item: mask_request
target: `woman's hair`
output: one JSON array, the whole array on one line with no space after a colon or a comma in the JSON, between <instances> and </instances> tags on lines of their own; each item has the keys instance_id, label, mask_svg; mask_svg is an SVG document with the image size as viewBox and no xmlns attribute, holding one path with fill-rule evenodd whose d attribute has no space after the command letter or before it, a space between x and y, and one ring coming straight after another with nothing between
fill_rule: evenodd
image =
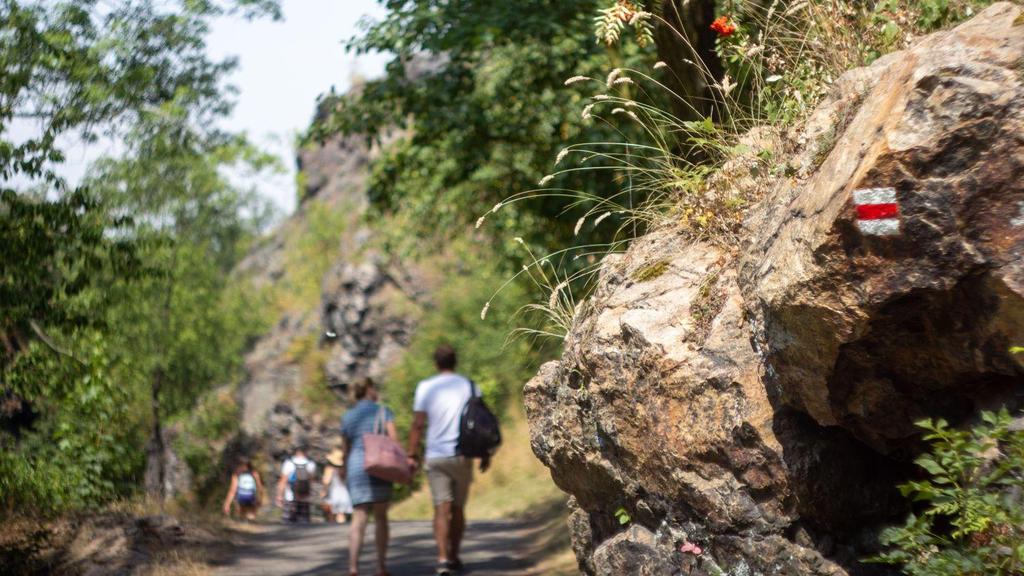
<instances>
[{"instance_id":1,"label":"woman's hair","mask_svg":"<svg viewBox=\"0 0 1024 576\"><path fill-rule=\"evenodd\" d=\"M247 458L242 458L244 459L239 460L237 464L235 469L236 473L245 472L252 472L253 470L251 461Z\"/></svg>"},{"instance_id":2,"label":"woman's hair","mask_svg":"<svg viewBox=\"0 0 1024 576\"><path fill-rule=\"evenodd\" d=\"M357 380L351 385L352 395L357 400L361 400L366 397L368 390L374 387L374 383L372 379L368 377L364 377Z\"/></svg>"}]
</instances>

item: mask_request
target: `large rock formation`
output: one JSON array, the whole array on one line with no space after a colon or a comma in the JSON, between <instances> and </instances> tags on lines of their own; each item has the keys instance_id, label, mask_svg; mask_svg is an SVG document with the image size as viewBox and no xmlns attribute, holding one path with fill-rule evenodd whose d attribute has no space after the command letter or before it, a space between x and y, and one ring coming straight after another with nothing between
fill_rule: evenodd
<instances>
[{"instance_id":1,"label":"large rock formation","mask_svg":"<svg viewBox=\"0 0 1024 576\"><path fill-rule=\"evenodd\" d=\"M570 525L580 566L590 574L652 574L835 575L885 573L885 569L858 562L872 551L878 528L907 511L893 486L914 472L909 462L918 448L913 421L930 415L965 423L981 409L1024 404L1024 359L1009 352L1010 345L1024 342L1024 22L1022 8L1002 2L953 31L932 35L911 49L847 74L807 125L796 178L782 182L751 212L742 248L727 250L664 230L636 242L625 255L605 261L597 291L579 313L561 361L547 364L525 389L534 452L550 467L556 483L572 495ZM619 520L626 515L632 528L625 532Z\"/></svg>"},{"instance_id":2,"label":"large rock formation","mask_svg":"<svg viewBox=\"0 0 1024 576\"><path fill-rule=\"evenodd\" d=\"M235 273L249 282L258 291L284 293L289 303L266 335L256 341L246 357L246 375L237 392L242 418L241 452L262 454L267 461L278 462L293 450L300 438L309 444L314 458L319 459L340 441L337 419L324 417L322 413L340 412L347 401L347 385L364 376L380 378L397 359L408 342L415 316L408 310L427 290L416 278L415 267L383 259L374 245L375 231L363 221L368 204L367 192L370 163L381 148L368 146L363 137L333 138L319 145L309 145L299 150L298 163L302 176L302 200L296 211L241 263ZM319 301L287 295L297 288L289 284L289 266L302 266L296 259L303 238L313 234L330 238L327 259L331 263L320 281ZM311 411L301 403L302 390L311 386L323 386L334 392L334 402ZM326 221L333 227L328 230L314 230Z\"/></svg>"}]
</instances>

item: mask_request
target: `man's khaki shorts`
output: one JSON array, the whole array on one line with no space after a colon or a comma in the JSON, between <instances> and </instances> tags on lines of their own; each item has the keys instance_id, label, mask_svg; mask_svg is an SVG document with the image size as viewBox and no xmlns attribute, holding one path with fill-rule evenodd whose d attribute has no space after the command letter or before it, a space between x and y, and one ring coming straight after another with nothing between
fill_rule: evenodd
<instances>
[{"instance_id":1,"label":"man's khaki shorts","mask_svg":"<svg viewBox=\"0 0 1024 576\"><path fill-rule=\"evenodd\" d=\"M434 505L437 506L445 502L451 502L458 507L465 507L468 498L470 484L472 480L472 460L461 456L445 458L435 458L426 460L425 469Z\"/></svg>"}]
</instances>

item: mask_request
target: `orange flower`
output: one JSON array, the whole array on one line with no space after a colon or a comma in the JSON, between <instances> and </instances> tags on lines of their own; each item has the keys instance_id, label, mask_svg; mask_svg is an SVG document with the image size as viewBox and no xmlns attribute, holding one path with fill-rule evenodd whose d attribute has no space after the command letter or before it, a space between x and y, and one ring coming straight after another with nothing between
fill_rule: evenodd
<instances>
[{"instance_id":1,"label":"orange flower","mask_svg":"<svg viewBox=\"0 0 1024 576\"><path fill-rule=\"evenodd\" d=\"M720 16L711 24L710 28L716 32L722 37L727 37L736 32L737 28L728 16Z\"/></svg>"}]
</instances>

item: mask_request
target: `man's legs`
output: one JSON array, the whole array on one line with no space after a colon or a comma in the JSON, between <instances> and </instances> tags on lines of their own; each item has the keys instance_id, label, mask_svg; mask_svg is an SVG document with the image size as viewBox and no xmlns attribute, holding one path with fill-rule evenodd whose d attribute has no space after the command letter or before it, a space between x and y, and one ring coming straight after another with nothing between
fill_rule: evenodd
<instances>
[{"instance_id":1,"label":"man's legs","mask_svg":"<svg viewBox=\"0 0 1024 576\"><path fill-rule=\"evenodd\" d=\"M472 475L472 460L464 458L457 458L452 462L451 471L453 501L452 506L450 537L450 559L456 567L461 568L460 550L466 527L465 509L468 499Z\"/></svg>"},{"instance_id":2,"label":"man's legs","mask_svg":"<svg viewBox=\"0 0 1024 576\"><path fill-rule=\"evenodd\" d=\"M450 541L449 558L452 562L461 562L460 557L460 549L465 530L466 523L464 507L450 502L451 506L450 532L449 537Z\"/></svg>"},{"instance_id":3,"label":"man's legs","mask_svg":"<svg viewBox=\"0 0 1024 576\"><path fill-rule=\"evenodd\" d=\"M434 524L434 534L438 549L438 559L439 563L446 563L449 559L449 547L451 540L451 525L452 501L447 501L435 505Z\"/></svg>"},{"instance_id":4,"label":"man's legs","mask_svg":"<svg viewBox=\"0 0 1024 576\"><path fill-rule=\"evenodd\" d=\"M427 464L428 479L435 507L434 524L434 531L438 549L439 562L443 564L453 563L457 566L461 564L459 554L466 526L465 509L471 477L470 461L458 457L431 460Z\"/></svg>"},{"instance_id":5,"label":"man's legs","mask_svg":"<svg viewBox=\"0 0 1024 576\"><path fill-rule=\"evenodd\" d=\"M388 508L388 502L378 502L373 504L373 508L375 520L375 539L377 554L378 570L381 574L386 572L386 559L389 537Z\"/></svg>"},{"instance_id":6,"label":"man's legs","mask_svg":"<svg viewBox=\"0 0 1024 576\"><path fill-rule=\"evenodd\" d=\"M360 551L364 540L366 526L368 522L368 512L371 505L369 504L356 505L354 509L352 522L349 532L349 573L354 574L358 572L358 564Z\"/></svg>"}]
</instances>

